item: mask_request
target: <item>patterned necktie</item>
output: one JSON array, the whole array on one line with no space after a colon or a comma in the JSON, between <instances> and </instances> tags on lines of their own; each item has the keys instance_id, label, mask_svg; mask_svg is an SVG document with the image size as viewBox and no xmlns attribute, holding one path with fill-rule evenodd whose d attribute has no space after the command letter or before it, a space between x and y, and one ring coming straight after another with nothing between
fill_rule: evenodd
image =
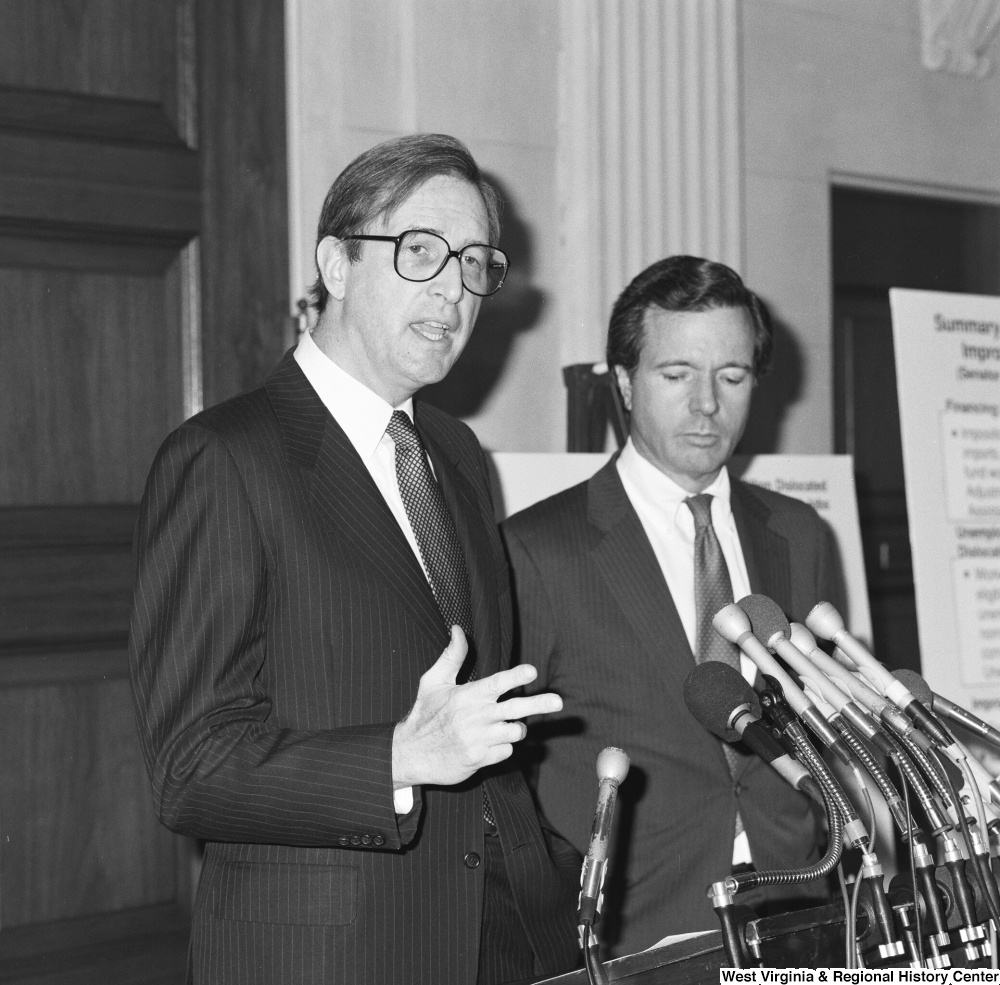
<instances>
[{"instance_id":1,"label":"patterned necktie","mask_svg":"<svg viewBox=\"0 0 1000 985\"><path fill-rule=\"evenodd\" d=\"M448 510L439 486L430 470L425 449L417 431L406 412L395 410L386 429L395 444L395 464L397 480L404 507L420 551L436 603L447 627L460 624L471 644L473 637L473 625L470 590L465 560L452 518ZM484 821L495 830L495 821L484 785L483 790ZM467 676L470 681L476 678L474 665Z\"/></svg>"},{"instance_id":2,"label":"patterned necktie","mask_svg":"<svg viewBox=\"0 0 1000 985\"><path fill-rule=\"evenodd\" d=\"M437 605L447 627L459 624L471 641L473 628L470 591L465 561L454 524L439 487L430 470L423 444L412 422L404 411L393 411L387 430L395 444L395 468L400 494L420 552Z\"/></svg>"},{"instance_id":3,"label":"patterned necktie","mask_svg":"<svg viewBox=\"0 0 1000 985\"><path fill-rule=\"evenodd\" d=\"M694 553L694 582L697 632L695 658L698 663L715 660L728 664L740 672L741 666L737 647L716 632L712 624L713 617L721 608L734 601L730 575L711 517L711 494L702 493L685 500L694 518L695 530ZM735 777L742 763L742 757L730 743L722 741L722 747L731 777ZM737 812L736 836L744 830L742 819Z\"/></svg>"},{"instance_id":4,"label":"patterned necktie","mask_svg":"<svg viewBox=\"0 0 1000 985\"><path fill-rule=\"evenodd\" d=\"M736 645L716 633L711 620L720 609L734 601L732 588L728 567L711 520L711 495L703 493L685 500L694 518L695 530L694 555L694 583L697 626L696 639L696 660L700 663L709 660L721 661L740 671L740 661Z\"/></svg>"}]
</instances>

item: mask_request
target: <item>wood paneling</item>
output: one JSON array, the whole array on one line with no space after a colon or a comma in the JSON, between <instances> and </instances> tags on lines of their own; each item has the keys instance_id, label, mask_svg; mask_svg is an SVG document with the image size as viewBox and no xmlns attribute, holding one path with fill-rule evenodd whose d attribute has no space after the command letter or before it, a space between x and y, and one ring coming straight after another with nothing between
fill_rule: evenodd
<instances>
[{"instance_id":1,"label":"wood paneling","mask_svg":"<svg viewBox=\"0 0 1000 985\"><path fill-rule=\"evenodd\" d=\"M0 86L0 120L5 128L96 139L104 138L129 144L144 143L185 146L175 124L160 103L141 101L137 99L118 99Z\"/></svg>"},{"instance_id":2,"label":"wood paneling","mask_svg":"<svg viewBox=\"0 0 1000 985\"><path fill-rule=\"evenodd\" d=\"M34 688L10 688L0 691L0 748L4 749L5 768L0 775L0 821L5 847L0 857L0 879L5 890L0 899L0 927L12 927L172 901L177 895L174 837L158 823L151 809L151 795L136 740L131 694L127 680Z\"/></svg>"},{"instance_id":3,"label":"wood paneling","mask_svg":"<svg viewBox=\"0 0 1000 985\"><path fill-rule=\"evenodd\" d=\"M0 930L0 983L29 982L33 985L141 985L176 985L184 980L188 931L186 914L174 904L162 904L118 913ZM57 951L50 945L53 940L61 942Z\"/></svg>"},{"instance_id":4,"label":"wood paneling","mask_svg":"<svg viewBox=\"0 0 1000 985\"><path fill-rule=\"evenodd\" d=\"M26 467L0 469L0 505L27 504L128 503L138 501L153 454L165 435L182 420L180 275L173 264L163 278L16 269L0 270L0 307L20 331L0 333L0 418L9 423L0 432L0 459Z\"/></svg>"},{"instance_id":5,"label":"wood paneling","mask_svg":"<svg viewBox=\"0 0 1000 985\"><path fill-rule=\"evenodd\" d=\"M192 0L34 0L0 4L0 85L139 100L176 105L188 23L191 19Z\"/></svg>"},{"instance_id":6,"label":"wood paneling","mask_svg":"<svg viewBox=\"0 0 1000 985\"><path fill-rule=\"evenodd\" d=\"M178 983L184 978L188 917L199 856L193 842L170 834L156 819L135 728L126 652L132 573L131 540L137 504L156 449L168 432L202 405L202 365L209 367L211 403L260 380L280 356L288 295L284 118L283 5L270 0L6 0L0 4L0 421L0 738L0 983Z\"/></svg>"},{"instance_id":7,"label":"wood paneling","mask_svg":"<svg viewBox=\"0 0 1000 985\"><path fill-rule=\"evenodd\" d=\"M60 651L87 652L99 648L121 650L127 639L132 576L131 540L137 511L134 506L0 509L0 681L5 656L31 654L56 654Z\"/></svg>"},{"instance_id":8,"label":"wood paneling","mask_svg":"<svg viewBox=\"0 0 1000 985\"><path fill-rule=\"evenodd\" d=\"M213 39L213 47L200 46L201 115L216 125L202 128L201 152L205 187L214 191L205 201L202 247L205 395L207 406L259 383L279 360L284 346L282 325L288 312L287 166L286 162L283 43L284 34L283 5L259 0L217 0L199 5L199 36Z\"/></svg>"},{"instance_id":9,"label":"wood paneling","mask_svg":"<svg viewBox=\"0 0 1000 985\"><path fill-rule=\"evenodd\" d=\"M0 134L0 213L6 222L30 222L57 228L76 227L125 230L143 230L148 235L163 234L182 246L197 231L200 220L200 197L198 191L198 161L193 152L183 148L157 148L149 145L127 148L17 133Z\"/></svg>"}]
</instances>

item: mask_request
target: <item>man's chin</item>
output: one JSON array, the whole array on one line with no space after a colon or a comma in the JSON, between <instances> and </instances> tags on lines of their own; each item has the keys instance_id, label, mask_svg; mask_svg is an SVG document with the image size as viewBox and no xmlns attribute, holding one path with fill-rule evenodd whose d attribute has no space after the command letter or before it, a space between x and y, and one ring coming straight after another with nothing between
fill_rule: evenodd
<instances>
[{"instance_id":1,"label":"man's chin","mask_svg":"<svg viewBox=\"0 0 1000 985\"><path fill-rule=\"evenodd\" d=\"M435 364L423 366L414 374L414 381L419 389L442 382L449 374L454 364L455 359L449 359Z\"/></svg>"}]
</instances>

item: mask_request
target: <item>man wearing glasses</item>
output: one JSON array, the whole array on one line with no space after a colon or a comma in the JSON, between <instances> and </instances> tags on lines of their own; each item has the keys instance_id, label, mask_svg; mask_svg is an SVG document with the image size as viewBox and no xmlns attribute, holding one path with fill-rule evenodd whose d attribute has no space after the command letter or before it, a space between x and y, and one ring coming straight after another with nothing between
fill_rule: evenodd
<instances>
[{"instance_id":1,"label":"man wearing glasses","mask_svg":"<svg viewBox=\"0 0 1000 985\"><path fill-rule=\"evenodd\" d=\"M498 247L499 200L462 144L446 135L422 135L386 142L361 155L337 178L324 203L317 236L316 327L258 389L196 416L168 438L153 466L137 528L137 576L130 654L140 733L160 818L173 830L207 841L194 918L191 957L193 981L217 983L501 983L557 973L576 963L572 913L580 857L551 831L543 831L523 778L505 762L525 732L522 717L560 709L556 695L505 696L536 676L531 667L510 668L511 614L507 567L496 529L482 451L469 428L412 398L421 387L444 378L468 341L482 300L502 287L508 260Z\"/></svg>"}]
</instances>

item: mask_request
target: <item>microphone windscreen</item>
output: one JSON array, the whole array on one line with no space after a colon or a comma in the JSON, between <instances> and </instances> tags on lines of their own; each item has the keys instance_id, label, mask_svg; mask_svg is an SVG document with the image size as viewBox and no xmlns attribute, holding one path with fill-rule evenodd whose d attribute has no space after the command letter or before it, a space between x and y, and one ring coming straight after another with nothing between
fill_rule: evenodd
<instances>
[{"instance_id":1,"label":"microphone windscreen","mask_svg":"<svg viewBox=\"0 0 1000 985\"><path fill-rule=\"evenodd\" d=\"M620 784L628 774L630 763L629 757L625 751L617 747L604 747L597 757L596 766L598 780L612 779Z\"/></svg>"},{"instance_id":2,"label":"microphone windscreen","mask_svg":"<svg viewBox=\"0 0 1000 985\"><path fill-rule=\"evenodd\" d=\"M914 671L907 669L893 671L895 677L910 691L912 695L928 709L933 708L933 692L923 677Z\"/></svg>"},{"instance_id":3,"label":"microphone windscreen","mask_svg":"<svg viewBox=\"0 0 1000 985\"><path fill-rule=\"evenodd\" d=\"M750 621L754 636L766 646L776 633L780 633L787 638L791 635L791 628L788 620L778 605L770 598L761 594L752 594L738 600L737 604L746 614Z\"/></svg>"},{"instance_id":4,"label":"microphone windscreen","mask_svg":"<svg viewBox=\"0 0 1000 985\"><path fill-rule=\"evenodd\" d=\"M685 680L683 692L684 700L693 717L704 727L726 742L739 742L740 734L728 727L730 717L736 708L744 704L749 704L754 715L760 718L760 705L754 690L741 674L732 667L719 661L709 660L695 666Z\"/></svg>"}]
</instances>

